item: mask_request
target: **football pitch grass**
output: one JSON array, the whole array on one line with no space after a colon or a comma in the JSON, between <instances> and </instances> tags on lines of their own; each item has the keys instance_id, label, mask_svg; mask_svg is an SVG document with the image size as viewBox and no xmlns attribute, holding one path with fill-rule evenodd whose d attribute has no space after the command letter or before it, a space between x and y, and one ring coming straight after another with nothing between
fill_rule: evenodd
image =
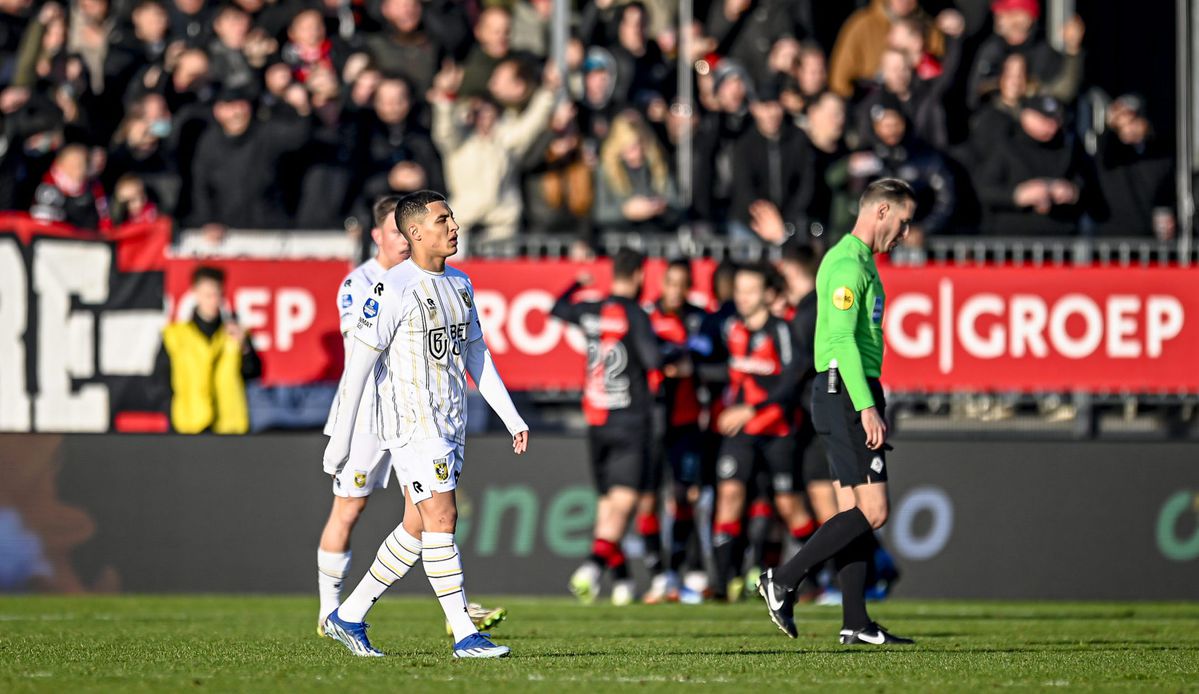
<instances>
[{"instance_id":1,"label":"football pitch grass","mask_svg":"<svg viewBox=\"0 0 1199 694\"><path fill-rule=\"evenodd\" d=\"M738 605L585 607L566 599L485 598L485 604L507 606L510 616L492 635L513 649L513 657L499 661L453 661L438 605L432 598L386 597L370 615L372 640L389 658L354 658L338 643L315 635L315 598L196 596L62 597L20 596L0 598L0 692L162 691L347 692L465 691L512 694L529 691L727 691L772 693L798 691L948 691L1065 688L1112 691L1199 691L1199 604L896 601L872 606L875 618L898 633L919 639L915 647L874 648L838 646L839 608L798 607L799 640L789 640L775 629L758 599Z\"/></svg>"}]
</instances>

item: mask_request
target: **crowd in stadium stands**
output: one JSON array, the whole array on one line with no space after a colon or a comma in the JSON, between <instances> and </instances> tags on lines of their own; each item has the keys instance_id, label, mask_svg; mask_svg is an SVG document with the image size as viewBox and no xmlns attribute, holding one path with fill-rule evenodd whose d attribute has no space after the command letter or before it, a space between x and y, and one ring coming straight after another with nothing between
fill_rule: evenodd
<instances>
[{"instance_id":1,"label":"crowd in stadium stands","mask_svg":"<svg viewBox=\"0 0 1199 694\"><path fill-rule=\"evenodd\" d=\"M989 20L968 32L963 15L951 8L932 16L915 0L864 0L823 46L812 24L813 0L695 0L696 20L687 30L697 109L678 108L678 3L674 0L575 0L564 69L549 61L553 0L134 0L75 0L69 3L0 0L0 207L97 230L163 215L219 235L224 228L337 229L356 218L369 228L370 202L381 194L431 188L447 191L460 223L478 237L503 238L526 232L592 233L608 230L674 230L684 222L702 234L805 240L848 229L860 191L873 179L893 175L913 183L920 197L910 244L938 234L1155 236L1173 237L1173 161L1154 136L1143 97L1082 99L1084 26L1078 17L1065 23L1057 51L1048 39L1040 0L993 0ZM691 119L692 202L682 195L676 155Z\"/></svg>"}]
</instances>

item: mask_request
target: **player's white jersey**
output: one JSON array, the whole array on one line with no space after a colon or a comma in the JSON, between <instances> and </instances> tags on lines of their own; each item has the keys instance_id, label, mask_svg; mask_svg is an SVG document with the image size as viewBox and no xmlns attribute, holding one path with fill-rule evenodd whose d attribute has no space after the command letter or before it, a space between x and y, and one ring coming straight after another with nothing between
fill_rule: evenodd
<instances>
[{"instance_id":1,"label":"player's white jersey","mask_svg":"<svg viewBox=\"0 0 1199 694\"><path fill-rule=\"evenodd\" d=\"M385 448L396 448L415 441L438 439L457 444L465 444L467 379L466 358L469 344L482 338L471 282L465 273L448 266L443 274L427 272L410 260L388 270L359 308L355 338L382 353L383 374L378 383L375 411L375 430Z\"/></svg>"},{"instance_id":2,"label":"player's white jersey","mask_svg":"<svg viewBox=\"0 0 1199 694\"><path fill-rule=\"evenodd\" d=\"M336 296L338 310L340 318L339 322L347 360L353 335L362 306L386 271L374 257L354 269L343 279ZM374 405L376 394L376 386L372 383L365 389L355 426L356 431L374 431ZM325 435L331 435L340 397L344 384L339 382L338 390L331 407L324 430ZM376 383L382 375L381 363L375 370Z\"/></svg>"}]
</instances>

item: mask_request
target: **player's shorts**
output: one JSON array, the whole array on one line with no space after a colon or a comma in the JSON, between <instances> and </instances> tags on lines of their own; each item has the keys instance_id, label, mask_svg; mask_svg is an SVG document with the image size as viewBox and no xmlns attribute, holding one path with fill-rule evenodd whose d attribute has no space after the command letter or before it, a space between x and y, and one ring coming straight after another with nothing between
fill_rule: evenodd
<instances>
[{"instance_id":1,"label":"player's shorts","mask_svg":"<svg viewBox=\"0 0 1199 694\"><path fill-rule=\"evenodd\" d=\"M797 490L798 480L794 438L790 436L758 436L741 433L723 440L716 466L718 481L735 480L748 486L758 470L767 471L770 486L774 494L792 493Z\"/></svg>"},{"instance_id":2,"label":"player's shorts","mask_svg":"<svg viewBox=\"0 0 1199 694\"><path fill-rule=\"evenodd\" d=\"M816 482L827 482L833 479L830 463L824 444L820 436L815 431L810 414L806 413L796 433L797 453L801 470L802 483L804 486Z\"/></svg>"},{"instance_id":3,"label":"player's shorts","mask_svg":"<svg viewBox=\"0 0 1199 694\"><path fill-rule=\"evenodd\" d=\"M621 428L605 426L589 427L588 438L590 459L594 481L598 494L604 495L613 487L621 486L644 492L657 491L661 483L661 466L653 461L647 428Z\"/></svg>"},{"instance_id":4,"label":"player's shorts","mask_svg":"<svg viewBox=\"0 0 1199 694\"><path fill-rule=\"evenodd\" d=\"M397 476L408 489L410 499L416 505L431 497L434 492L443 493L455 490L461 475L464 459L464 445L440 439L429 440L413 441L402 447L391 451L395 465L399 471Z\"/></svg>"},{"instance_id":5,"label":"player's shorts","mask_svg":"<svg viewBox=\"0 0 1199 694\"><path fill-rule=\"evenodd\" d=\"M839 393L827 394L828 379L827 372L818 373L813 383L813 424L825 447L833 478L847 487L870 483L888 481L884 450L871 450L866 445L866 434L862 425L860 413L856 411L849 395L842 384ZM877 379L867 379L878 413L885 418L885 398L881 385Z\"/></svg>"},{"instance_id":6,"label":"player's shorts","mask_svg":"<svg viewBox=\"0 0 1199 694\"><path fill-rule=\"evenodd\" d=\"M701 433L697 424L673 426L667 428L663 441L665 459L671 471L672 479L675 484L685 488L700 484L701 480L702 466L700 449L701 443Z\"/></svg>"},{"instance_id":7,"label":"player's shorts","mask_svg":"<svg viewBox=\"0 0 1199 694\"><path fill-rule=\"evenodd\" d=\"M392 457L387 450L381 449L379 439L373 434L366 431L355 430L352 435L349 458L341 472L334 476L332 490L335 496L354 498L368 497L376 488L387 488L392 468ZM401 482L400 472L397 468L396 473Z\"/></svg>"}]
</instances>

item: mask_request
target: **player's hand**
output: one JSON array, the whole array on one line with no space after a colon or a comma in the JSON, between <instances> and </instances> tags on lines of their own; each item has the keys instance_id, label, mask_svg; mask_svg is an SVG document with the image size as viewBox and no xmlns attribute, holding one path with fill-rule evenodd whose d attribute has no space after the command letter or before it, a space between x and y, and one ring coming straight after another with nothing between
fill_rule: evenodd
<instances>
[{"instance_id":1,"label":"player's hand","mask_svg":"<svg viewBox=\"0 0 1199 694\"><path fill-rule=\"evenodd\" d=\"M769 243L778 245L783 243L787 237L785 223L779 210L774 204L767 200L760 199L751 203L748 210L750 215L750 227L758 236Z\"/></svg>"},{"instance_id":2,"label":"player's hand","mask_svg":"<svg viewBox=\"0 0 1199 694\"><path fill-rule=\"evenodd\" d=\"M879 414L875 407L870 407L865 409L861 413L861 420L867 436L865 443L872 450L877 450L881 448L885 442L887 428L885 422Z\"/></svg>"},{"instance_id":3,"label":"player's hand","mask_svg":"<svg viewBox=\"0 0 1199 694\"><path fill-rule=\"evenodd\" d=\"M1075 203L1078 200L1079 194L1078 188L1072 182L1062 179L1056 179L1050 183L1049 188L1050 196L1054 204L1061 205L1067 205Z\"/></svg>"},{"instance_id":4,"label":"player's hand","mask_svg":"<svg viewBox=\"0 0 1199 694\"><path fill-rule=\"evenodd\" d=\"M527 430L517 433L513 438L513 450L516 455L521 455L527 450L529 433Z\"/></svg>"},{"instance_id":5,"label":"player's hand","mask_svg":"<svg viewBox=\"0 0 1199 694\"><path fill-rule=\"evenodd\" d=\"M753 418L755 411L753 407L746 405L735 405L722 412L717 421L717 427L721 434L725 436L733 436L740 432L749 421Z\"/></svg>"}]
</instances>

